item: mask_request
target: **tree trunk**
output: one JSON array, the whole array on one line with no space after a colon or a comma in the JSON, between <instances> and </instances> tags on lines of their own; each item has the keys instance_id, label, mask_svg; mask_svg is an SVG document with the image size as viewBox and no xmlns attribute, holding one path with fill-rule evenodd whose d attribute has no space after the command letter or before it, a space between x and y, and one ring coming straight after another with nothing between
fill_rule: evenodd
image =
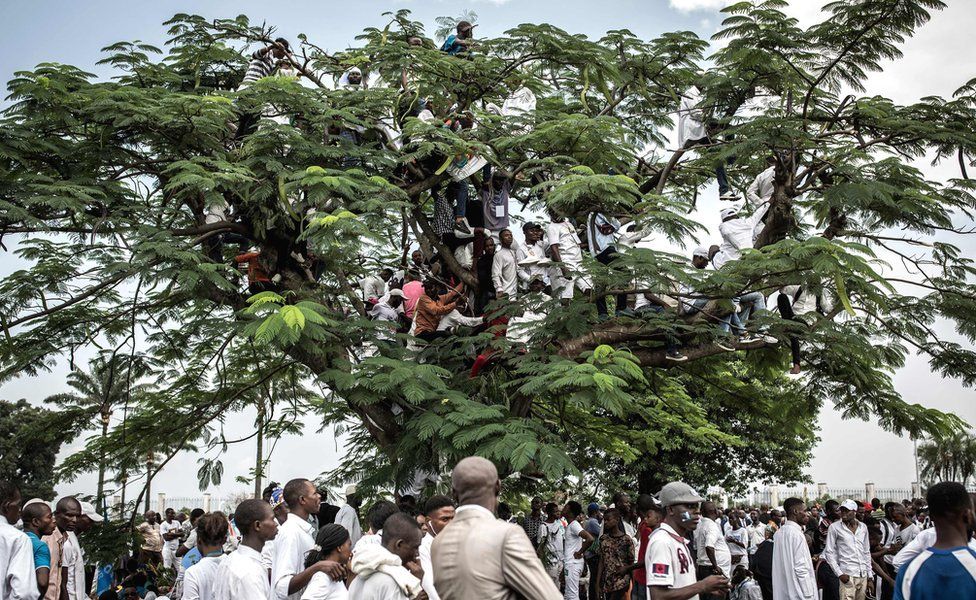
<instances>
[{"instance_id":1,"label":"tree trunk","mask_svg":"<svg viewBox=\"0 0 976 600\"><path fill-rule=\"evenodd\" d=\"M107 437L110 415L104 408L101 412L102 428L101 435L102 445L99 454L98 480L97 484L96 503L96 507L101 508L104 497L104 487L106 468L106 455L105 440Z\"/></svg>"},{"instance_id":2,"label":"tree trunk","mask_svg":"<svg viewBox=\"0 0 976 600\"><path fill-rule=\"evenodd\" d=\"M265 405L263 401L258 404L257 427L255 468L254 489L254 498L261 498L262 490L263 462L263 436L266 416Z\"/></svg>"},{"instance_id":3,"label":"tree trunk","mask_svg":"<svg viewBox=\"0 0 976 600\"><path fill-rule=\"evenodd\" d=\"M153 472L153 456L151 452L147 459L147 478L144 493L144 511L149 511L151 502L151 484L154 473Z\"/></svg>"}]
</instances>

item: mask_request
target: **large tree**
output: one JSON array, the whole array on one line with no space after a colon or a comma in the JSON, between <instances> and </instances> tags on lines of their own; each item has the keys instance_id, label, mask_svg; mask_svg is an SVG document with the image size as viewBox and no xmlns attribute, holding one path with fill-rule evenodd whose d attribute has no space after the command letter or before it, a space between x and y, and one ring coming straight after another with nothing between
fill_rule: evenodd
<instances>
[{"instance_id":1,"label":"large tree","mask_svg":"<svg viewBox=\"0 0 976 600\"><path fill-rule=\"evenodd\" d=\"M912 352L927 356L934 371L972 383L976 378L972 349L935 332L947 320L970 345L976 332L972 262L952 244L953 233L972 226L973 195L966 169L976 149L976 90L964 86L954 100L928 96L908 107L863 92L866 80L943 3L937 0L864 0L830 3L826 20L806 29L783 13L785 2L770 0L729 6L718 52L704 57L708 43L690 32L672 32L647 42L622 29L594 40L547 25L522 24L458 57L441 54L404 10L359 36L362 46L330 54L302 35L292 63L303 78L267 77L237 92L250 52L274 41L273 27L180 14L170 21L167 50L127 41L105 49L117 76L105 82L76 67L49 63L15 76L0 130L0 233L30 265L0 282L3 377L39 374L73 350L107 340L128 342L153 359L158 386L104 445L109 452L130 453L150 428L169 456L194 443L224 444L214 432L228 412L250 406L249 394L287 370L328 390L318 402L293 404L296 418L343 424L350 442L339 476L372 484L404 483L473 452L493 459L505 469L557 479L606 460L653 485L676 468L667 457L693 447L704 480L729 448L743 449L723 480L802 477L802 453L814 441L816 412L825 407L895 432L945 434L962 426L956 417L903 401L890 378ZM513 176L515 198L537 212L547 207L581 220L591 209L631 218L641 231L688 244L703 229L686 216L717 162L734 156L733 181L748 182L775 156L774 195L757 247L717 272L695 272L682 258L657 249L635 248L611 268L585 263L601 290L669 292L687 283L721 309L745 290L773 293L786 284L834 296L835 308L802 324L769 317L769 333L783 340L796 335L807 350L807 379L787 380L785 343L725 352L716 344L714 324L667 315L599 323L589 297L553 304L524 352L492 334L464 337L415 353L384 341L387 333L367 316L352 281L402 258L411 239L440 252L448 274L472 286L477 281L432 234L433 195L447 182L446 157L477 153ZM681 94L696 82L705 90L701 106L722 133L694 152L662 150ZM232 265L239 240L261 252L260 263L274 278L273 290L251 296ZM532 115L499 116L484 109L525 84L540 98ZM337 89L333 82L352 65L380 76L368 90ZM961 178L931 182L916 162L951 159L961 166ZM665 359L664 332L681 337L690 360L675 366ZM466 374L475 352L493 349L491 368L473 380ZM242 114L265 114L255 130L235 130ZM420 98L438 117L433 123L410 116ZM459 131L441 125L469 113L478 127ZM63 471L68 477L90 464L84 452ZM523 309L521 300L496 307L513 315ZM392 126L402 134L393 142L379 131ZM341 130L362 129L358 145Z\"/></svg>"}]
</instances>

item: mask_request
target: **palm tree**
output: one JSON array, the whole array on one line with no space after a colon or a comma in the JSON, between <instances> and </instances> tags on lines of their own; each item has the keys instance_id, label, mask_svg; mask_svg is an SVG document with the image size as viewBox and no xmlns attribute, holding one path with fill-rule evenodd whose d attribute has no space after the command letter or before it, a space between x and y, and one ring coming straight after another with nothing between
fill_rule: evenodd
<instances>
[{"instance_id":1,"label":"palm tree","mask_svg":"<svg viewBox=\"0 0 976 600\"><path fill-rule=\"evenodd\" d=\"M61 407L63 416L72 429L83 431L100 427L102 440L107 436L112 415L115 407L124 403L140 386L132 384L149 370L142 356L124 357L106 353L89 362L89 371L73 370L67 377L68 386L74 391L50 396L44 401ZM106 468L106 449L102 446L98 468L97 501L103 500Z\"/></svg>"},{"instance_id":2,"label":"palm tree","mask_svg":"<svg viewBox=\"0 0 976 600\"><path fill-rule=\"evenodd\" d=\"M927 482L948 481L957 481L966 484L972 479L976 482L976 435L969 432L960 432L944 438L936 439L918 445L918 457L921 463L922 478Z\"/></svg>"},{"instance_id":3,"label":"palm tree","mask_svg":"<svg viewBox=\"0 0 976 600\"><path fill-rule=\"evenodd\" d=\"M450 35L455 32L455 28L460 21L466 21L476 25L478 16L475 11L469 9L462 12L461 16L455 17L446 17L448 16L437 17L435 20L438 26L435 32L435 38L442 42Z\"/></svg>"}]
</instances>

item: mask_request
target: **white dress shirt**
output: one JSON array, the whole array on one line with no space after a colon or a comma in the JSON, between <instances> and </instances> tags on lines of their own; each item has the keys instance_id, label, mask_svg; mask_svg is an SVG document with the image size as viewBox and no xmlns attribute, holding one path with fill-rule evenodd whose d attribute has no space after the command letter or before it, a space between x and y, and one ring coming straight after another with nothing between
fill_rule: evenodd
<instances>
[{"instance_id":1,"label":"white dress shirt","mask_svg":"<svg viewBox=\"0 0 976 600\"><path fill-rule=\"evenodd\" d=\"M569 221L563 220L563 221L550 223L547 228L546 241L546 246L558 245L558 249L561 262L572 269L578 269L582 264L582 252L580 239L576 232L575 228Z\"/></svg>"},{"instance_id":2,"label":"white dress shirt","mask_svg":"<svg viewBox=\"0 0 976 600\"><path fill-rule=\"evenodd\" d=\"M39 596L35 574L32 543L26 534L11 526L4 517L0 515L0 575L3 579L0 583L0 596L5 600L36 600Z\"/></svg>"},{"instance_id":3,"label":"white dress shirt","mask_svg":"<svg viewBox=\"0 0 976 600\"><path fill-rule=\"evenodd\" d=\"M335 523L343 526L349 533L352 546L355 546L362 536L362 532L358 514L354 508L345 503L338 512L335 519Z\"/></svg>"},{"instance_id":4,"label":"white dress shirt","mask_svg":"<svg viewBox=\"0 0 976 600\"><path fill-rule=\"evenodd\" d=\"M515 250L514 248L499 247L496 251L494 257L491 274L496 294L505 294L512 298L516 295L518 284L518 262Z\"/></svg>"},{"instance_id":5,"label":"white dress shirt","mask_svg":"<svg viewBox=\"0 0 976 600\"><path fill-rule=\"evenodd\" d=\"M431 558L431 547L434 540L434 536L427 532L422 541L419 551L419 559L423 573L423 577L421 583L423 589L427 594L429 600L441 600L434 586L434 579L433 568Z\"/></svg>"},{"instance_id":6,"label":"white dress shirt","mask_svg":"<svg viewBox=\"0 0 976 600\"><path fill-rule=\"evenodd\" d=\"M739 259L743 250L753 248L755 236L754 232L767 212L769 207L768 203L760 207L750 215L737 218L722 222L718 228L723 240L718 253L713 260L716 270L729 261Z\"/></svg>"},{"instance_id":7,"label":"white dress shirt","mask_svg":"<svg viewBox=\"0 0 976 600\"><path fill-rule=\"evenodd\" d=\"M279 527L277 535L274 540L274 553L271 580L275 599L280 600L300 600L302 590L298 590L292 594L288 595L288 587L292 578L297 574L303 571L306 556L314 545L315 529L309 522L293 513L289 513L284 523ZM259 563L262 555L258 554Z\"/></svg>"},{"instance_id":8,"label":"white dress shirt","mask_svg":"<svg viewBox=\"0 0 976 600\"><path fill-rule=\"evenodd\" d=\"M773 600L817 600L818 593L812 560L804 533L799 525L792 521L787 521L774 535L772 575Z\"/></svg>"},{"instance_id":9,"label":"white dress shirt","mask_svg":"<svg viewBox=\"0 0 976 600\"><path fill-rule=\"evenodd\" d=\"M770 201L774 191L774 185L775 167L771 166L759 174L748 188L746 192L746 196L752 206L757 208L761 205Z\"/></svg>"},{"instance_id":10,"label":"white dress shirt","mask_svg":"<svg viewBox=\"0 0 976 600\"><path fill-rule=\"evenodd\" d=\"M311 578L309 583L301 597L301 600L348 600L349 596L348 591L343 581L336 581L331 579L326 573L316 572Z\"/></svg>"},{"instance_id":11,"label":"white dress shirt","mask_svg":"<svg viewBox=\"0 0 976 600\"><path fill-rule=\"evenodd\" d=\"M707 137L707 132L703 112L698 106L701 100L701 95L695 87L691 87L682 94L678 112L678 145L682 148L690 141L698 140Z\"/></svg>"},{"instance_id":12,"label":"white dress shirt","mask_svg":"<svg viewBox=\"0 0 976 600\"><path fill-rule=\"evenodd\" d=\"M218 574L221 564L225 556L206 556L186 570L184 577L183 594L182 600L213 600Z\"/></svg>"},{"instance_id":13,"label":"white dress shirt","mask_svg":"<svg viewBox=\"0 0 976 600\"><path fill-rule=\"evenodd\" d=\"M705 549L709 547L714 549L715 557L717 565L727 578L731 576L731 553L720 524L714 520L703 516L694 532L695 543L697 551L697 564L707 566L712 564Z\"/></svg>"},{"instance_id":14,"label":"white dress shirt","mask_svg":"<svg viewBox=\"0 0 976 600\"><path fill-rule=\"evenodd\" d=\"M870 575L872 571L872 560L870 554L870 547L868 529L863 523L858 522L854 533L841 519L831 524L828 530L827 539L823 557L839 577L845 574L852 577L865 577Z\"/></svg>"},{"instance_id":15,"label":"white dress shirt","mask_svg":"<svg viewBox=\"0 0 976 600\"><path fill-rule=\"evenodd\" d=\"M262 565L260 553L245 545L241 544L238 549L225 557L218 569L213 594L213 600L268 600L272 594L266 571Z\"/></svg>"},{"instance_id":16,"label":"white dress shirt","mask_svg":"<svg viewBox=\"0 0 976 600\"><path fill-rule=\"evenodd\" d=\"M85 589L84 556L80 543L75 532L67 532L68 538L65 543L63 549L63 558L62 567L67 567L67 580L66 585L68 596L68 600L88 600L88 596Z\"/></svg>"},{"instance_id":17,"label":"white dress shirt","mask_svg":"<svg viewBox=\"0 0 976 600\"><path fill-rule=\"evenodd\" d=\"M547 270L548 261L545 256L545 252L541 241L533 244L521 244L517 249L517 256L519 265L518 274L520 279L526 287L533 277L538 276L548 283ZM532 264L523 264L527 262Z\"/></svg>"}]
</instances>

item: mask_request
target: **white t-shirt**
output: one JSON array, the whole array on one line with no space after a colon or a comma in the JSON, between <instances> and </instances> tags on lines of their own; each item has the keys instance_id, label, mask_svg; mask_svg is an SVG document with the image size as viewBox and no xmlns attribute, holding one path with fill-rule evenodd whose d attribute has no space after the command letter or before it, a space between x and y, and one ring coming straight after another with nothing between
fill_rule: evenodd
<instances>
[{"instance_id":1,"label":"white t-shirt","mask_svg":"<svg viewBox=\"0 0 976 600\"><path fill-rule=\"evenodd\" d=\"M549 523L544 521L539 528L538 541L546 543L549 556L554 559L559 556L560 560L564 555L564 548L566 528L558 518L555 522Z\"/></svg>"},{"instance_id":2,"label":"white t-shirt","mask_svg":"<svg viewBox=\"0 0 976 600\"><path fill-rule=\"evenodd\" d=\"M168 533L173 532L181 532L181 524L174 519L172 522L166 521L160 524L160 535L164 536ZM167 540L163 536L164 542L164 549L165 549L171 552L175 552L180 544L179 537L171 540Z\"/></svg>"},{"instance_id":3,"label":"white t-shirt","mask_svg":"<svg viewBox=\"0 0 976 600\"><path fill-rule=\"evenodd\" d=\"M731 553L720 525L715 521L706 517L702 517L695 531L694 537L698 555L697 564L707 566L711 564L706 551L707 546L714 548L717 565L727 577L731 577Z\"/></svg>"},{"instance_id":4,"label":"white t-shirt","mask_svg":"<svg viewBox=\"0 0 976 600\"><path fill-rule=\"evenodd\" d=\"M729 527L726 536L738 541L743 545L741 546L736 544L728 543L731 556L741 556L747 553L749 542L749 535L747 530L744 526L737 529Z\"/></svg>"},{"instance_id":5,"label":"white t-shirt","mask_svg":"<svg viewBox=\"0 0 976 600\"><path fill-rule=\"evenodd\" d=\"M342 581L333 581L327 574L320 572L315 572L301 596L301 600L346 600L349 598L348 591Z\"/></svg>"},{"instance_id":6,"label":"white t-shirt","mask_svg":"<svg viewBox=\"0 0 976 600\"><path fill-rule=\"evenodd\" d=\"M679 536L668 524L664 523L652 532L649 538L644 560L647 585L665 587L670 589L687 587L696 583L697 579L692 556L683 537ZM698 600L698 595L694 595L688 600ZM651 600L650 591L648 590L646 599Z\"/></svg>"},{"instance_id":7,"label":"white t-shirt","mask_svg":"<svg viewBox=\"0 0 976 600\"><path fill-rule=\"evenodd\" d=\"M206 556L186 570L184 577L183 594L183 600L212 600L216 586L217 575L223 556Z\"/></svg>"},{"instance_id":8,"label":"white t-shirt","mask_svg":"<svg viewBox=\"0 0 976 600\"><path fill-rule=\"evenodd\" d=\"M583 526L578 521L574 520L567 526L565 537L564 549L565 549L564 559L566 563L582 561L584 559L575 557L575 553L581 551L583 540L579 532L583 531Z\"/></svg>"},{"instance_id":9,"label":"white t-shirt","mask_svg":"<svg viewBox=\"0 0 976 600\"><path fill-rule=\"evenodd\" d=\"M547 247L557 243L560 259L563 263L569 266L578 267L582 265L582 253L580 240L573 226L569 221L551 222L547 227L546 242Z\"/></svg>"}]
</instances>

